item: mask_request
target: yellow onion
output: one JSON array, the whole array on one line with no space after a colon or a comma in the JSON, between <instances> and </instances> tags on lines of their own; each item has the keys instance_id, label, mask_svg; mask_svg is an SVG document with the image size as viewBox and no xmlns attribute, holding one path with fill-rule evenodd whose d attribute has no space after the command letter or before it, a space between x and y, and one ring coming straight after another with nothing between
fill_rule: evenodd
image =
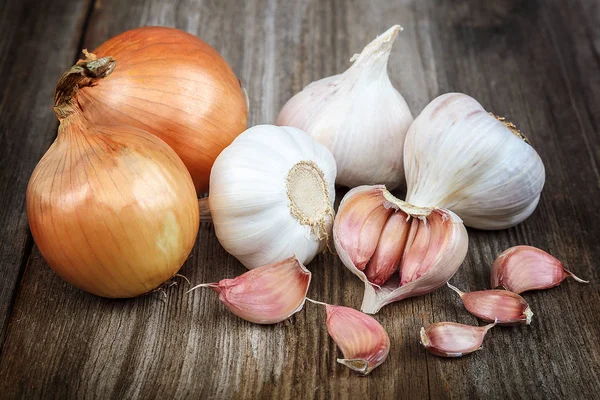
<instances>
[{"instance_id":1,"label":"yellow onion","mask_svg":"<svg viewBox=\"0 0 600 400\"><path fill-rule=\"evenodd\" d=\"M173 28L161 27L143 27L124 32L108 40L95 50L93 54L86 53L87 59L83 63L94 62L95 58L107 57L116 62L113 70L87 87L82 87L76 96L83 112L90 121L97 124L118 123L137 127L159 137L172 147L188 168L198 193L207 192L211 167L219 153L232 142L234 138L246 129L247 119L246 98L238 80L228 64L216 50L195 36Z\"/></svg>"},{"instance_id":2,"label":"yellow onion","mask_svg":"<svg viewBox=\"0 0 600 400\"><path fill-rule=\"evenodd\" d=\"M194 244L199 224L199 213L195 189L189 173L178 156L165 142L150 134L137 128L124 125L97 125L87 119L77 104L74 95L80 85L86 85L95 76L103 75L112 68L112 63L97 63L90 67L76 66L59 81L55 101L55 110L60 122L57 138L35 168L27 188L27 213L32 234L43 256L58 275L70 283L88 292L104 297L132 297L151 291L173 276L185 261Z\"/></svg>"}]
</instances>

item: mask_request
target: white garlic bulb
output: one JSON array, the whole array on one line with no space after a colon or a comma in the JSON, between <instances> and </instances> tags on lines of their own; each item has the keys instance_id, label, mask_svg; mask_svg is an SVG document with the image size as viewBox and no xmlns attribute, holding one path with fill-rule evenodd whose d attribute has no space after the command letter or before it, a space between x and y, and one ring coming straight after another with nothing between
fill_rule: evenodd
<instances>
[{"instance_id":1,"label":"white garlic bulb","mask_svg":"<svg viewBox=\"0 0 600 400\"><path fill-rule=\"evenodd\" d=\"M545 180L544 166L538 154L514 125L485 111L475 99L460 93L447 93L433 100L414 121L407 134L404 151L404 158L407 186L406 202L418 206L450 209L459 216L467 226L482 229L503 229L516 225L530 216L537 206Z\"/></svg>"},{"instance_id":2,"label":"white garlic bulb","mask_svg":"<svg viewBox=\"0 0 600 400\"><path fill-rule=\"evenodd\" d=\"M279 127L271 125L259 125L248 129L236 138L217 158L212 168L210 179L209 206L217 237L224 248L250 269L270 264L295 255L302 264L308 264L317 253L324 249L331 234L335 193L336 164L330 151L301 130L291 127Z\"/></svg>"},{"instance_id":3,"label":"white garlic bulb","mask_svg":"<svg viewBox=\"0 0 600 400\"><path fill-rule=\"evenodd\" d=\"M413 119L410 111L403 97L392 85L387 73L387 64L392 45L401 27L395 25L366 46L360 54L353 57L354 64L343 73L313 82L289 100L282 109L277 119L277 125L294 126L304 130L333 153L338 168L337 183L344 186L353 187L364 184L384 184L391 189L399 185L403 177L403 162L402 158L405 135Z\"/></svg>"}]
</instances>

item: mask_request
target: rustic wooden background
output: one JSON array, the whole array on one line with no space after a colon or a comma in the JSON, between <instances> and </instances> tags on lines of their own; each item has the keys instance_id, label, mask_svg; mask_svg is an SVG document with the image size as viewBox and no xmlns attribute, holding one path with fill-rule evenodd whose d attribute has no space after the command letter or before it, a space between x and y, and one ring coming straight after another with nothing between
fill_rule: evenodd
<instances>
[{"instance_id":1,"label":"rustic wooden background","mask_svg":"<svg viewBox=\"0 0 600 400\"><path fill-rule=\"evenodd\" d=\"M600 7L595 0L530 0L462 1L440 0L335 1L105 0L3 0L0 6L0 292L0 398L373 398L597 398L600 391L600 271L600 201ZM198 35L221 52L247 87L251 104L249 124L272 122L283 103L310 81L345 70L350 56L395 22L405 28L394 47L389 68L391 79L405 96L415 116L435 95L456 90L473 95L487 108L512 120L527 134L546 164L547 180L540 205L532 217L513 229L495 232L469 231L471 241L468 256L453 282L465 291L488 288L490 262L506 247L526 243L548 250L579 275L592 280L588 286L569 281L554 289L525 295L536 315L530 327L492 329L482 351L455 361L431 356L419 345L418 332L421 325L444 320L478 324L461 306L456 295L448 289L387 306L376 316L389 331L393 346L388 360L368 378L357 377L334 361L340 353L326 332L324 309L311 305L286 323L274 326L254 326L228 313L210 290L184 295L185 285L170 287L165 296L155 294L131 300L107 300L83 293L57 278L41 257L28 230L24 201L26 185L33 168L55 137L57 122L51 109L54 82L78 57L82 48L93 48L118 32L144 25L171 25ZM323 254L309 266L314 274L309 296L322 301L359 307L362 286L333 254ZM214 281L244 273L243 267L220 247L210 224L201 224L197 245L181 272L195 283Z\"/></svg>"}]
</instances>

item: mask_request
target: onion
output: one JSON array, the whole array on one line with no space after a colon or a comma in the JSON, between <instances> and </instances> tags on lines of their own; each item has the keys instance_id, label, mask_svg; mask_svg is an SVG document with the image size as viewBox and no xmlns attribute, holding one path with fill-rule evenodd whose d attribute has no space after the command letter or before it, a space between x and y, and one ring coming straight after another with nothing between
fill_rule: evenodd
<instances>
[{"instance_id":1,"label":"onion","mask_svg":"<svg viewBox=\"0 0 600 400\"><path fill-rule=\"evenodd\" d=\"M106 74L115 64L111 62L99 62L89 67L75 66L61 80L57 89L55 111L60 121L57 138L35 168L27 188L27 213L32 234L43 256L58 275L72 284L88 292L104 297L132 297L151 291L174 275L186 259L194 244L199 224L198 202L192 179L184 164L166 143L154 136L137 128L124 125L99 125L92 123L78 107L74 96L79 85L86 85L95 76Z\"/></svg>"},{"instance_id":2,"label":"onion","mask_svg":"<svg viewBox=\"0 0 600 400\"><path fill-rule=\"evenodd\" d=\"M124 32L103 43L94 53L98 57L112 57L117 63L110 75L95 82L93 86L82 88L77 95L77 100L87 118L94 123L119 123L137 127L158 136L174 149L188 169L199 194L207 191L211 167L219 153L239 134L246 129L247 117L246 99L239 82L227 63L213 48L193 35L173 28L161 27L144 27ZM94 55L88 55L87 63L93 61Z\"/></svg>"}]
</instances>

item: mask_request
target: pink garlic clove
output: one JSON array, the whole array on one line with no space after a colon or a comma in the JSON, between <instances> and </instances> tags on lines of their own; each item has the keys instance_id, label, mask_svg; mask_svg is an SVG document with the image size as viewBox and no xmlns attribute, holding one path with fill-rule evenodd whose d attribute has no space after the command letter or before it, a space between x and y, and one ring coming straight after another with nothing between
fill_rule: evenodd
<instances>
[{"instance_id":1,"label":"pink garlic clove","mask_svg":"<svg viewBox=\"0 0 600 400\"><path fill-rule=\"evenodd\" d=\"M211 287L219 294L219 300L234 314L247 321L259 324L273 324L284 321L303 308L311 278L311 273L294 256L279 262L253 269L233 279L224 279L216 283L201 284L194 287L190 291L200 287Z\"/></svg>"},{"instance_id":2,"label":"pink garlic clove","mask_svg":"<svg viewBox=\"0 0 600 400\"><path fill-rule=\"evenodd\" d=\"M494 261L491 272L491 284L493 288L504 288L518 294L531 290L538 290L551 288L557 286L565 279L570 277L581 283L587 283L589 282L575 276L574 274L564 268L563 264L557 259L543 250L530 246L521 245L510 248L506 250Z\"/></svg>"},{"instance_id":3,"label":"pink garlic clove","mask_svg":"<svg viewBox=\"0 0 600 400\"><path fill-rule=\"evenodd\" d=\"M510 326L522 324L530 325L533 314L527 302L518 294L505 290L485 290L465 293L449 283L447 285L460 296L466 309L473 315L483 320L490 322L496 321L498 325L505 326Z\"/></svg>"},{"instance_id":4,"label":"pink garlic clove","mask_svg":"<svg viewBox=\"0 0 600 400\"><path fill-rule=\"evenodd\" d=\"M420 332L421 344L432 354L443 357L461 357L465 355L481 349L483 340L488 330L497 324L495 323L480 327L466 325L450 322L440 322L429 325L427 328L422 327Z\"/></svg>"},{"instance_id":5,"label":"pink garlic clove","mask_svg":"<svg viewBox=\"0 0 600 400\"><path fill-rule=\"evenodd\" d=\"M426 255L430 240L431 234L431 229L428 223L418 218L414 218L411 223L409 236L405 248L404 253L400 267L401 285L411 282L417 278L417 274Z\"/></svg>"},{"instance_id":6,"label":"pink garlic clove","mask_svg":"<svg viewBox=\"0 0 600 400\"><path fill-rule=\"evenodd\" d=\"M329 334L341 350L344 357L343 359L337 359L337 362L344 365L362 375L367 375L375 368L383 363L389 354L390 344L389 336L381 324L370 316L351 308L326 304L327 324Z\"/></svg>"},{"instance_id":7,"label":"pink garlic clove","mask_svg":"<svg viewBox=\"0 0 600 400\"><path fill-rule=\"evenodd\" d=\"M403 211L398 211L391 214L385 224L375 251L372 257L365 268L365 273L370 282L376 285L382 285L398 270L398 266L403 254L404 248L410 225L405 221L408 217Z\"/></svg>"},{"instance_id":8,"label":"pink garlic clove","mask_svg":"<svg viewBox=\"0 0 600 400\"><path fill-rule=\"evenodd\" d=\"M340 238L341 245L345 248L355 267L362 271L375 252L383 229L386 221L392 211L384 207L378 193L374 192L372 193L366 193L359 198L353 198L348 201L343 209L339 209L338 214L343 213L339 219L340 229L347 233Z\"/></svg>"}]
</instances>

